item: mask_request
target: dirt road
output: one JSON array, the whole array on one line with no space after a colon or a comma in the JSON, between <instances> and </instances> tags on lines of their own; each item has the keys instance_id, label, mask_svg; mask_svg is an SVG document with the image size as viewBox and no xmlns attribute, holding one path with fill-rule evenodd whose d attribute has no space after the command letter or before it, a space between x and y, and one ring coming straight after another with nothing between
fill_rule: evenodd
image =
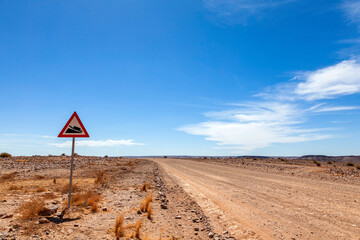
<instances>
[{"instance_id":1,"label":"dirt road","mask_svg":"<svg viewBox=\"0 0 360 240\"><path fill-rule=\"evenodd\" d=\"M235 167L196 162L196 161L166 158L168 159L154 159L167 174L180 184L187 193L195 199L209 217L214 228L218 233L222 234L227 231L238 239L348 239L360 240L360 186L326 181L302 179L295 176L283 176L257 171L253 171Z\"/></svg>"}]
</instances>

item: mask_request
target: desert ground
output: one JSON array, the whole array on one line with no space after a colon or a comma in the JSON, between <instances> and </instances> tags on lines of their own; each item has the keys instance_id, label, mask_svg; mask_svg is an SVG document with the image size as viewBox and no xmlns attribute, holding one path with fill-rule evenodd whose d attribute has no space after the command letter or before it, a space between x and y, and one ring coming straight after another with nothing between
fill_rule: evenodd
<instances>
[{"instance_id":1,"label":"desert ground","mask_svg":"<svg viewBox=\"0 0 360 240\"><path fill-rule=\"evenodd\" d=\"M360 240L360 163L320 162L313 159L308 160L240 158L140 158L76 156L74 162L72 207L66 210L69 180L70 156L0 157L0 239L206 239L355 239Z\"/></svg>"}]
</instances>

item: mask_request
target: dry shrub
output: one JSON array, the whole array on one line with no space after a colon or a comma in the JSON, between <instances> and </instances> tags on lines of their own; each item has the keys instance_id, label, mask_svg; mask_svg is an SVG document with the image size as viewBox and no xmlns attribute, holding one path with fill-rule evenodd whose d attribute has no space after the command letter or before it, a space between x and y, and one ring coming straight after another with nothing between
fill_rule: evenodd
<instances>
[{"instance_id":1,"label":"dry shrub","mask_svg":"<svg viewBox=\"0 0 360 240\"><path fill-rule=\"evenodd\" d=\"M102 170L96 170L95 173L95 183L97 184L101 184L102 186L106 186L108 182L108 179L106 171Z\"/></svg>"},{"instance_id":2,"label":"dry shrub","mask_svg":"<svg viewBox=\"0 0 360 240\"><path fill-rule=\"evenodd\" d=\"M69 183L65 183L67 184L62 185L59 190L61 193L65 194L69 192ZM72 184L71 192L73 193L78 192L80 191L80 187L75 183Z\"/></svg>"},{"instance_id":3,"label":"dry shrub","mask_svg":"<svg viewBox=\"0 0 360 240\"><path fill-rule=\"evenodd\" d=\"M0 153L0 155L1 158L11 157L12 155L8 153L4 152Z\"/></svg>"},{"instance_id":4,"label":"dry shrub","mask_svg":"<svg viewBox=\"0 0 360 240\"><path fill-rule=\"evenodd\" d=\"M145 191L146 193L147 189L147 186L146 182L144 182L140 189L140 191Z\"/></svg>"},{"instance_id":5,"label":"dry shrub","mask_svg":"<svg viewBox=\"0 0 360 240\"><path fill-rule=\"evenodd\" d=\"M16 174L18 173L16 172L12 172L14 173L4 174L5 175L1 176L0 181L13 180L14 179Z\"/></svg>"},{"instance_id":6,"label":"dry shrub","mask_svg":"<svg viewBox=\"0 0 360 240\"><path fill-rule=\"evenodd\" d=\"M45 179L45 176L40 175L36 175L34 178L34 179L39 180Z\"/></svg>"},{"instance_id":7,"label":"dry shrub","mask_svg":"<svg viewBox=\"0 0 360 240\"><path fill-rule=\"evenodd\" d=\"M10 185L8 189L11 190L19 190L22 188L20 186L16 185Z\"/></svg>"},{"instance_id":8,"label":"dry shrub","mask_svg":"<svg viewBox=\"0 0 360 240\"><path fill-rule=\"evenodd\" d=\"M131 233L131 238L138 238L139 240L140 236L140 230L142 223L142 219L138 219L140 220L138 221L132 234Z\"/></svg>"},{"instance_id":9,"label":"dry shrub","mask_svg":"<svg viewBox=\"0 0 360 240\"><path fill-rule=\"evenodd\" d=\"M115 232L116 238L119 238L123 236L124 234L124 228L123 226L124 222L124 218L123 214L120 214L116 219L115 228Z\"/></svg>"},{"instance_id":10,"label":"dry shrub","mask_svg":"<svg viewBox=\"0 0 360 240\"><path fill-rule=\"evenodd\" d=\"M56 197L56 195L55 194L51 192L48 192L44 194L43 197L45 199L52 199Z\"/></svg>"},{"instance_id":11,"label":"dry shrub","mask_svg":"<svg viewBox=\"0 0 360 240\"><path fill-rule=\"evenodd\" d=\"M150 221L152 218L152 207L150 202L147 209L147 217Z\"/></svg>"},{"instance_id":12,"label":"dry shrub","mask_svg":"<svg viewBox=\"0 0 360 240\"><path fill-rule=\"evenodd\" d=\"M36 190L36 192L45 192L46 190L46 189L42 187L38 187Z\"/></svg>"},{"instance_id":13,"label":"dry shrub","mask_svg":"<svg viewBox=\"0 0 360 240\"><path fill-rule=\"evenodd\" d=\"M85 207L90 206L90 210L95 213L98 209L98 204L101 198L99 194L93 191L89 191L85 192L77 193L71 196L71 205L74 205L80 207Z\"/></svg>"},{"instance_id":14,"label":"dry shrub","mask_svg":"<svg viewBox=\"0 0 360 240\"><path fill-rule=\"evenodd\" d=\"M152 197L150 193L146 196L146 198L141 202L140 206L140 210L143 212L147 212L149 205L152 200Z\"/></svg>"},{"instance_id":15,"label":"dry shrub","mask_svg":"<svg viewBox=\"0 0 360 240\"><path fill-rule=\"evenodd\" d=\"M32 199L28 202L24 203L20 206L18 210L19 212L22 216L21 218L25 220L33 219L37 217L38 217L40 212L44 211L45 207L45 204L44 199L42 199L38 197L39 198L34 198Z\"/></svg>"}]
</instances>

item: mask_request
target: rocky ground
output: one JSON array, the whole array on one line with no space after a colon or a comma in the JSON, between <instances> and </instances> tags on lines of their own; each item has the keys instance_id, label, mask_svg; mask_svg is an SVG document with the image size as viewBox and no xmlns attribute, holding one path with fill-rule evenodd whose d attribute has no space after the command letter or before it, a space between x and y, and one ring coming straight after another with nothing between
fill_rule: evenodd
<instances>
[{"instance_id":1,"label":"rocky ground","mask_svg":"<svg viewBox=\"0 0 360 240\"><path fill-rule=\"evenodd\" d=\"M149 160L121 158L77 157L74 162L73 187L73 203L71 208L63 211L67 204L68 184L70 164L70 158L66 156L50 156L46 157L35 156L31 157L0 158L0 239L116 239L115 228L116 219L123 217L124 221L118 233L119 239L199 239L220 238L213 232L210 224L200 208L173 180L159 171L157 164ZM151 194L152 200L146 208L141 210L141 204Z\"/></svg>"},{"instance_id":2,"label":"rocky ground","mask_svg":"<svg viewBox=\"0 0 360 240\"><path fill-rule=\"evenodd\" d=\"M33 156L0 158L0 239L178 239L360 239L353 236L359 235L360 215L358 204L360 191L360 170L357 163L350 164L343 162L308 160L240 158L220 158L173 159L168 158L154 159L142 159L115 157L93 157L77 156L74 162L72 205L70 209L66 209L67 205L70 163L70 156Z\"/></svg>"}]
</instances>

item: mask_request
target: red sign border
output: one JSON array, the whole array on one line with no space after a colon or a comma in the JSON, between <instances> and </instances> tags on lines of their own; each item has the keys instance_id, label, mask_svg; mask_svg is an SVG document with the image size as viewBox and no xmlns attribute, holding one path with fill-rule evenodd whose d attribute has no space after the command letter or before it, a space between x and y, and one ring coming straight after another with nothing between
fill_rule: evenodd
<instances>
[{"instance_id":1,"label":"red sign border","mask_svg":"<svg viewBox=\"0 0 360 240\"><path fill-rule=\"evenodd\" d=\"M81 137L85 138L90 136L89 135L85 128L76 112L77 111L75 111L70 118L61 131L58 136L59 138L62 137ZM85 134L86 135L75 135L77 134L69 135L63 135L65 131L68 127L70 123L74 117L78 120L79 123Z\"/></svg>"}]
</instances>

